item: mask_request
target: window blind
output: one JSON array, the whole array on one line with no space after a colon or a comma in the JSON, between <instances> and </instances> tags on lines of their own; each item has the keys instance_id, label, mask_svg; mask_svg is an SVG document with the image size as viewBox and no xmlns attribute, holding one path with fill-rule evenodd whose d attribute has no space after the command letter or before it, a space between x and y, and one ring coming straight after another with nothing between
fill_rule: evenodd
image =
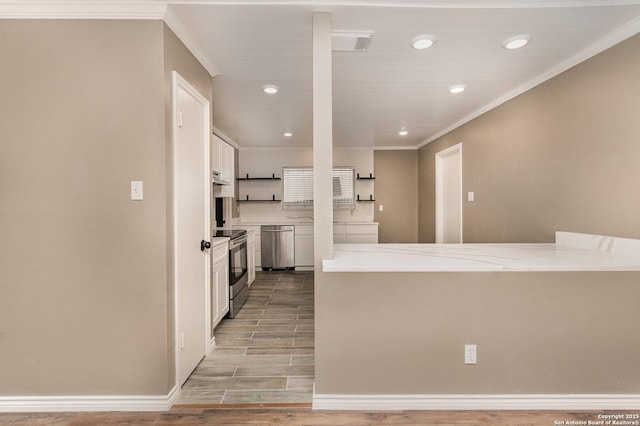
<instances>
[{"instance_id":1,"label":"window blind","mask_svg":"<svg viewBox=\"0 0 640 426\"><path fill-rule=\"evenodd\" d=\"M354 194L355 190L355 168L333 168L333 205L335 209L348 209L353 210L355 207L355 198Z\"/></svg>"},{"instance_id":2,"label":"window blind","mask_svg":"<svg viewBox=\"0 0 640 426\"><path fill-rule=\"evenodd\" d=\"M286 208L311 208L313 205L313 169L309 167L287 167L283 169L283 206ZM333 205L335 209L355 209L355 168L344 167L342 168L334 168L332 172L333 192Z\"/></svg>"},{"instance_id":3,"label":"window blind","mask_svg":"<svg viewBox=\"0 0 640 426\"><path fill-rule=\"evenodd\" d=\"M313 206L313 169L308 167L303 168L293 167L283 168L283 186L284 184L283 206L290 208L309 208Z\"/></svg>"}]
</instances>

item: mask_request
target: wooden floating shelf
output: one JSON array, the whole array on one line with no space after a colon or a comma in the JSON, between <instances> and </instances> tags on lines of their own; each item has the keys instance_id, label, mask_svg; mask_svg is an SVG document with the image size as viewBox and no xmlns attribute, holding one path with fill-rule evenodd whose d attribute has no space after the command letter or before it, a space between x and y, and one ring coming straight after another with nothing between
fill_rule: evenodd
<instances>
[{"instance_id":1,"label":"wooden floating shelf","mask_svg":"<svg viewBox=\"0 0 640 426\"><path fill-rule=\"evenodd\" d=\"M376 201L374 200L372 195L370 195L369 199L361 199L359 195L357 195L357 197L356 201L361 202L371 202Z\"/></svg>"},{"instance_id":2,"label":"wooden floating shelf","mask_svg":"<svg viewBox=\"0 0 640 426\"><path fill-rule=\"evenodd\" d=\"M272 195L272 199L250 199L248 195L247 195L245 199L239 199L236 201L241 202L281 202L281 200L275 198L275 195Z\"/></svg>"},{"instance_id":3,"label":"wooden floating shelf","mask_svg":"<svg viewBox=\"0 0 640 426\"><path fill-rule=\"evenodd\" d=\"M377 200L373 199L363 199L361 200L359 199L355 201L360 202L374 202Z\"/></svg>"},{"instance_id":4,"label":"wooden floating shelf","mask_svg":"<svg viewBox=\"0 0 640 426\"><path fill-rule=\"evenodd\" d=\"M375 177L370 173L368 177L366 176L361 177L359 173L358 172L356 180L375 180Z\"/></svg>"},{"instance_id":5,"label":"wooden floating shelf","mask_svg":"<svg viewBox=\"0 0 640 426\"><path fill-rule=\"evenodd\" d=\"M275 174L272 174L272 177L250 177L249 174L246 174L246 177L239 177L235 179L239 181L258 180L281 180L281 178L280 177L276 177Z\"/></svg>"}]
</instances>

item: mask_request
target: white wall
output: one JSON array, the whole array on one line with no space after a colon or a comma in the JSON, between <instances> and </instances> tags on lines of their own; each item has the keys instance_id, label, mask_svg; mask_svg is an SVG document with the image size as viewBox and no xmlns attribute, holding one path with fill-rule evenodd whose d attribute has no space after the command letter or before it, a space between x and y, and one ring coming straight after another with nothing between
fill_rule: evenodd
<instances>
[{"instance_id":1,"label":"white wall","mask_svg":"<svg viewBox=\"0 0 640 426\"><path fill-rule=\"evenodd\" d=\"M251 177L268 177L275 173L276 177L282 177L282 167L312 167L312 148L308 148L242 148L239 152L239 177L245 177L247 173ZM248 223L298 220L302 218L312 219L313 209L305 210L283 209L282 203L241 203L239 204L240 214L240 222ZM373 149L369 148L334 148L334 167L355 167L356 172L363 176L367 176L374 172ZM248 194L250 199L271 199L272 195L281 200L283 196L283 181L239 181L239 199L244 200ZM346 222L368 222L373 221L373 213L374 203L366 202L357 202L355 211L334 210L334 220ZM362 180L356 180L356 193L363 199L368 199L371 194L375 199L374 187L374 181Z\"/></svg>"}]
</instances>

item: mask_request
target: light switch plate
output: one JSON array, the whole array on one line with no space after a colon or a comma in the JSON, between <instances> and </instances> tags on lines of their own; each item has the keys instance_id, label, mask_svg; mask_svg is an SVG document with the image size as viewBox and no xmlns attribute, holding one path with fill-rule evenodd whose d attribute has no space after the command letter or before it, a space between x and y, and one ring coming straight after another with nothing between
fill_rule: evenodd
<instances>
[{"instance_id":1,"label":"light switch plate","mask_svg":"<svg viewBox=\"0 0 640 426\"><path fill-rule=\"evenodd\" d=\"M382 212L383 212L383 206L381 203L379 206L379 211Z\"/></svg>"},{"instance_id":2,"label":"light switch plate","mask_svg":"<svg viewBox=\"0 0 640 426\"><path fill-rule=\"evenodd\" d=\"M137 200L135 201L143 200L143 181L131 181L131 200Z\"/></svg>"},{"instance_id":3,"label":"light switch plate","mask_svg":"<svg viewBox=\"0 0 640 426\"><path fill-rule=\"evenodd\" d=\"M469 202L473 202L474 200L474 192L468 192L468 200Z\"/></svg>"}]
</instances>

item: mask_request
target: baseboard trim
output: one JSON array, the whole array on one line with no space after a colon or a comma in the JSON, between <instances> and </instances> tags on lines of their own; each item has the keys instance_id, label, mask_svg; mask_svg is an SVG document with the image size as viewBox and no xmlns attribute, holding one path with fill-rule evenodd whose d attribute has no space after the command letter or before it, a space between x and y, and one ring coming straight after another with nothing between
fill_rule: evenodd
<instances>
[{"instance_id":1,"label":"baseboard trim","mask_svg":"<svg viewBox=\"0 0 640 426\"><path fill-rule=\"evenodd\" d=\"M144 395L120 396L50 396L0 397L0 412L76 412L89 411L93 412L102 411L168 411L180 396L180 386L175 386L167 395L149 396Z\"/></svg>"},{"instance_id":2,"label":"baseboard trim","mask_svg":"<svg viewBox=\"0 0 640 426\"><path fill-rule=\"evenodd\" d=\"M640 395L632 394L621 394L603 395L597 394L557 395L553 394L511 395L351 395L329 394L314 394L312 406L313 410L381 410L385 411L394 410L606 410L624 410L637 409L640 405Z\"/></svg>"}]
</instances>

